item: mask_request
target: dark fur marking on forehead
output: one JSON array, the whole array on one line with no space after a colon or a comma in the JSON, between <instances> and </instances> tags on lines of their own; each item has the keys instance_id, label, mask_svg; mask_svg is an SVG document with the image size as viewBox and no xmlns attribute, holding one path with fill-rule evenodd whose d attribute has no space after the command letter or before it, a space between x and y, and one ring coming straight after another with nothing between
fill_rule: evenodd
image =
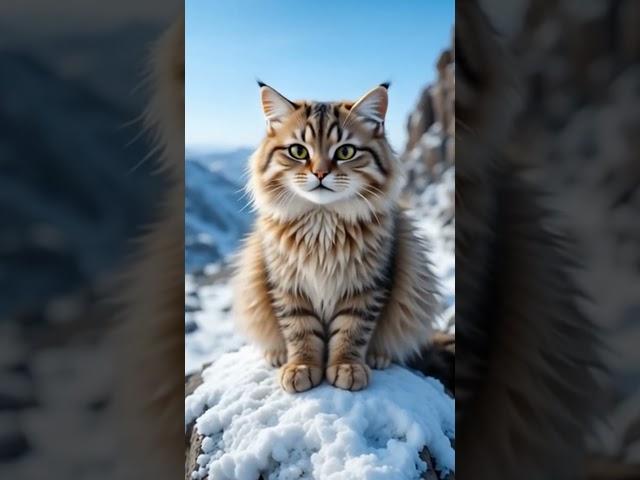
<instances>
[{"instance_id":1,"label":"dark fur marking on forehead","mask_svg":"<svg viewBox=\"0 0 640 480\"><path fill-rule=\"evenodd\" d=\"M325 103L317 103L313 105L312 116L317 116L315 115L323 116L327 112L329 105Z\"/></svg>"},{"instance_id":2,"label":"dark fur marking on forehead","mask_svg":"<svg viewBox=\"0 0 640 480\"><path fill-rule=\"evenodd\" d=\"M318 117L318 133L317 137L320 141L323 137L324 133L324 128L325 116L330 105L323 103L318 103L313 106L312 117Z\"/></svg>"},{"instance_id":3,"label":"dark fur marking on forehead","mask_svg":"<svg viewBox=\"0 0 640 480\"><path fill-rule=\"evenodd\" d=\"M375 163L378 168L384 175L388 175L388 172L386 168L382 165L380 158L377 152L371 148L362 146L358 148L369 153L370 153L373 158Z\"/></svg>"}]
</instances>

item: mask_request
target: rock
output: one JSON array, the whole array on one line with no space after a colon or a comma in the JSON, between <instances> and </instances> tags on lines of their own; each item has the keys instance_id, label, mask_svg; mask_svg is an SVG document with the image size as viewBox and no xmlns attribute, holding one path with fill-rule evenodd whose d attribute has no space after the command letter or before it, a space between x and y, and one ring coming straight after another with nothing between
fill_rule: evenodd
<instances>
[{"instance_id":1,"label":"rock","mask_svg":"<svg viewBox=\"0 0 640 480\"><path fill-rule=\"evenodd\" d=\"M408 174L407 190L412 191L416 190L421 191L432 179L437 179L444 170L455 163L455 107L454 103L455 93L455 85L454 48L446 48L440 55L435 66L437 70L437 79L432 85L428 85L422 92L414 110L410 113L407 125L408 141L404 152L401 157L407 166Z\"/></svg>"},{"instance_id":2,"label":"rock","mask_svg":"<svg viewBox=\"0 0 640 480\"><path fill-rule=\"evenodd\" d=\"M424 448L420 454L420 458L427 464L427 471L422 475L421 480L455 480L455 474L451 472L443 475L437 471L435 466L435 462L428 449Z\"/></svg>"},{"instance_id":3,"label":"rock","mask_svg":"<svg viewBox=\"0 0 640 480\"><path fill-rule=\"evenodd\" d=\"M198 462L198 458L202 452L202 442L205 437L197 432L198 431L192 429L189 439L186 446L185 457L185 480L192 480L192 473L198 471L199 467ZM205 480L209 477L206 474L200 478Z\"/></svg>"}]
</instances>

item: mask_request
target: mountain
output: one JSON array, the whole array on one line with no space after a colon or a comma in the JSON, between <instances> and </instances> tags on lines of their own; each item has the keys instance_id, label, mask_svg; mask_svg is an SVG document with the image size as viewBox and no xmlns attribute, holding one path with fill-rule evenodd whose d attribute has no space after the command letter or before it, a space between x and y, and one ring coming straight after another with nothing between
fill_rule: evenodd
<instances>
[{"instance_id":1,"label":"mountain","mask_svg":"<svg viewBox=\"0 0 640 480\"><path fill-rule=\"evenodd\" d=\"M197 153L187 151L185 169L185 273L198 273L208 264L222 260L234 252L243 236L249 229L253 216L244 191L244 170L251 151L247 149L241 149L229 152L219 152Z\"/></svg>"}]
</instances>

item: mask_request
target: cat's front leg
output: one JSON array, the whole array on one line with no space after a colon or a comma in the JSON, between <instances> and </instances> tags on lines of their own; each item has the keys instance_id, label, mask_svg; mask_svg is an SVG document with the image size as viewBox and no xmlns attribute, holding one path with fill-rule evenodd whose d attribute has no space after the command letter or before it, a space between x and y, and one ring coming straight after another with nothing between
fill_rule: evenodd
<instances>
[{"instance_id":1,"label":"cat's front leg","mask_svg":"<svg viewBox=\"0 0 640 480\"><path fill-rule=\"evenodd\" d=\"M280 382L283 389L290 393L302 392L310 389L320 384L323 378L324 346L324 331L320 318L316 315L307 301L290 294L279 294L276 304L275 309L283 336L285 340L287 361L280 369Z\"/></svg>"},{"instance_id":2,"label":"cat's front leg","mask_svg":"<svg viewBox=\"0 0 640 480\"><path fill-rule=\"evenodd\" d=\"M371 371L366 362L366 354L376 320L378 307L375 303L360 299L357 306L347 306L338 310L329 323L328 364L326 371L326 377L329 383L339 388L355 391L365 388L369 383Z\"/></svg>"}]
</instances>

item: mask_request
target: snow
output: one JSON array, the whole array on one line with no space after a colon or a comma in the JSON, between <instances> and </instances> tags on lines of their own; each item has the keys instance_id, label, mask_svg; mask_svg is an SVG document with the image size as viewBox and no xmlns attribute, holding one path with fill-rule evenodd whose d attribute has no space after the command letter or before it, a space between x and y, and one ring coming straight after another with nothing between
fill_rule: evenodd
<instances>
[{"instance_id":1,"label":"snow","mask_svg":"<svg viewBox=\"0 0 640 480\"><path fill-rule=\"evenodd\" d=\"M282 480L312 478L331 480L388 480L418 479L427 466L418 456L425 445L437 460L436 468L444 472L455 471L455 453L449 438L454 438L455 422L454 400L445 394L439 382L397 366L381 371L374 371L370 386L362 392L348 392L324 384L308 392L293 395L285 393L279 385L276 369L269 367L254 347L246 346L238 351L224 355L203 372L204 382L185 402L185 426L195 420L198 432L206 437L202 443L202 453L198 459L199 469L192 478L208 477L223 480L256 480L261 473L266 480Z\"/></svg>"},{"instance_id":2,"label":"snow","mask_svg":"<svg viewBox=\"0 0 640 480\"><path fill-rule=\"evenodd\" d=\"M409 213L413 218L420 234L427 239L431 250L428 255L440 284L440 293L443 305L443 315L436 320L436 327L453 333L455 329L454 323L448 323L452 317L455 310L455 227L453 198L455 191L455 167L449 167L442 175L439 180L428 184L424 190L415 200L415 204Z\"/></svg>"}]
</instances>

